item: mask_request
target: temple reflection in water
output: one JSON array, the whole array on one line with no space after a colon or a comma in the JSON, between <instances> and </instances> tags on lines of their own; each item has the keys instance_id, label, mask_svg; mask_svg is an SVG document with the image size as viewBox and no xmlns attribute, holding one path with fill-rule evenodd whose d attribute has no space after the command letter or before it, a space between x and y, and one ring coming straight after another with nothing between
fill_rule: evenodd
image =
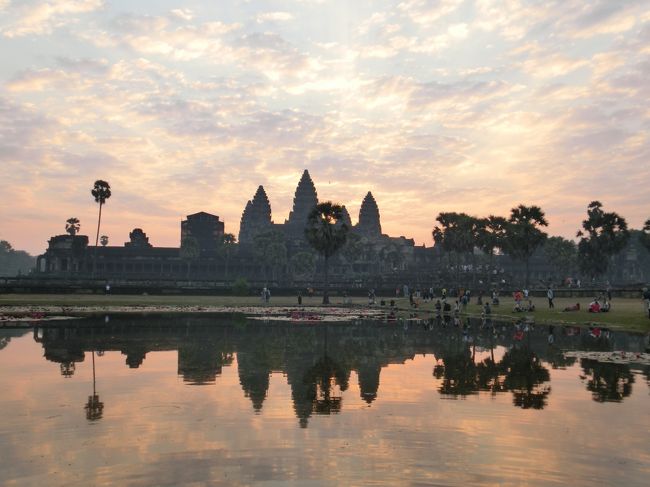
<instances>
[{"instance_id":1,"label":"temple reflection in water","mask_svg":"<svg viewBox=\"0 0 650 487\"><path fill-rule=\"evenodd\" d=\"M551 398L550 368L562 368L573 365L577 359L565 357L561 350L625 350L640 352L646 347L644 336L613 332L597 338L575 328L555 328L553 345L548 342L549 327L532 328L517 332L512 325L499 325L494 328L481 328L480 322L465 322L463 327L444 326L428 321L404 323L311 324L247 320L242 315L196 316L164 316L154 317L112 317L106 324L103 318L79 320L64 326L34 328L34 339L43 346L45 359L59 364L61 372L66 377L74 377L75 364L105 352L120 351L125 357L125 366L139 368L150 352L177 351L179 376L189 385L218 385L223 368L236 364L242 390L256 412L261 412L268 393L271 374L282 373L290 387L293 408L301 426L306 427L312 414L336 414L343 409L343 393L348 389L352 371L356 374L361 398L369 405L380 398L380 378L382 369L391 364L401 364L420 354L432 356L432 384L444 398L461 398L476 393L511 394L514 407L529 409L543 409ZM642 369L641 365L602 362L580 358L582 373L580 379L595 401L621 401L632 393L635 368ZM646 377L650 379L650 367L642 368Z\"/></svg>"}]
</instances>

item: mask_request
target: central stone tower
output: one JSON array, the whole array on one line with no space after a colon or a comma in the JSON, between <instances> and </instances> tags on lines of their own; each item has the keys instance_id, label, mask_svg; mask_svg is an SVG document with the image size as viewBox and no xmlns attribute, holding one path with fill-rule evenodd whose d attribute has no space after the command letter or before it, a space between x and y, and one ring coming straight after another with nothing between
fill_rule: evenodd
<instances>
[{"instance_id":1,"label":"central stone tower","mask_svg":"<svg viewBox=\"0 0 650 487\"><path fill-rule=\"evenodd\" d=\"M318 203L317 193L313 182L307 169L305 169L298 184L293 201L293 208L289 215L288 219L285 223L288 231L292 236L299 237L303 237L308 216L311 211Z\"/></svg>"}]
</instances>

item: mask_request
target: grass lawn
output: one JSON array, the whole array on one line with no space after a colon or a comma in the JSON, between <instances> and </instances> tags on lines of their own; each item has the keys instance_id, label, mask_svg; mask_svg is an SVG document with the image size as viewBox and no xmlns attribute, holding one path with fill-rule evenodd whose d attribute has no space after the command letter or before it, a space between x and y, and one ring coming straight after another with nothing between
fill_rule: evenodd
<instances>
[{"instance_id":1,"label":"grass lawn","mask_svg":"<svg viewBox=\"0 0 650 487\"><path fill-rule=\"evenodd\" d=\"M493 307L492 318L513 320L533 315L536 323L589 325L596 324L612 328L643 332L650 332L650 322L644 302L640 299L614 298L610 313L590 314L586 310L591 299L565 298L555 298L555 309L549 309L546 298L532 298L537 310L532 313L512 313L514 302L511 297L501 297L501 306ZM3 307L55 306L74 307L148 306L181 307L187 306L236 307L262 306L260 298L256 296L241 297L237 296L186 296L176 295L170 296L148 295L87 295L65 294L60 295L46 294L0 294L0 314ZM297 298L294 296L271 296L270 306L297 306ZM321 306L322 296L303 297L303 306ZM472 302L467 308L467 315L480 315L481 307L475 304L476 299L472 297ZM400 310L410 310L408 299L400 298L395 301ZM577 312L562 312L564 307L580 302L582 310ZM421 303L417 311L434 311L434 302ZM367 298L353 297L350 300L353 305L367 306ZM343 297L331 296L331 306L343 306Z\"/></svg>"}]
</instances>

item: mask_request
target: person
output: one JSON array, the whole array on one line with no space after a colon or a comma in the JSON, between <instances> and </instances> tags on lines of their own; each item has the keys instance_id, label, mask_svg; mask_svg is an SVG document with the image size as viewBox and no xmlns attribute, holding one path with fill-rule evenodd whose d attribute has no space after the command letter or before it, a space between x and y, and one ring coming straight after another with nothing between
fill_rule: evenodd
<instances>
[{"instance_id":1,"label":"person","mask_svg":"<svg viewBox=\"0 0 650 487\"><path fill-rule=\"evenodd\" d=\"M530 312L534 312L535 310L535 306L530 298L529 300L528 298L528 307L527 305L526 311Z\"/></svg>"},{"instance_id":2,"label":"person","mask_svg":"<svg viewBox=\"0 0 650 487\"><path fill-rule=\"evenodd\" d=\"M110 288L111 290L110 284L107 282L105 286L105 294L109 294L110 292Z\"/></svg>"},{"instance_id":3,"label":"person","mask_svg":"<svg viewBox=\"0 0 650 487\"><path fill-rule=\"evenodd\" d=\"M529 297L529 290L526 288L524 288L523 291L523 295L524 299L528 299Z\"/></svg>"},{"instance_id":4,"label":"person","mask_svg":"<svg viewBox=\"0 0 650 487\"><path fill-rule=\"evenodd\" d=\"M269 288L265 288L265 302L268 304L270 301L271 293Z\"/></svg>"},{"instance_id":5,"label":"person","mask_svg":"<svg viewBox=\"0 0 650 487\"><path fill-rule=\"evenodd\" d=\"M434 305L437 314L440 314L442 307L441 301L438 299L435 304L435 307Z\"/></svg>"},{"instance_id":6,"label":"person","mask_svg":"<svg viewBox=\"0 0 650 487\"><path fill-rule=\"evenodd\" d=\"M443 309L443 313L446 315L448 315L451 310L451 306L448 302L444 302Z\"/></svg>"},{"instance_id":7,"label":"person","mask_svg":"<svg viewBox=\"0 0 650 487\"><path fill-rule=\"evenodd\" d=\"M649 291L647 287L644 287L642 296L645 301L648 313L648 317L650 318L650 289Z\"/></svg>"},{"instance_id":8,"label":"person","mask_svg":"<svg viewBox=\"0 0 650 487\"><path fill-rule=\"evenodd\" d=\"M610 302L606 299L605 299L603 304L600 308L600 312L602 313L609 312L611 308L611 306Z\"/></svg>"},{"instance_id":9,"label":"person","mask_svg":"<svg viewBox=\"0 0 650 487\"><path fill-rule=\"evenodd\" d=\"M302 305L302 294L299 290L298 293L297 297L298 305Z\"/></svg>"},{"instance_id":10,"label":"person","mask_svg":"<svg viewBox=\"0 0 650 487\"><path fill-rule=\"evenodd\" d=\"M607 300L611 301L612 297L612 288L609 282L607 280L606 289Z\"/></svg>"},{"instance_id":11,"label":"person","mask_svg":"<svg viewBox=\"0 0 650 487\"><path fill-rule=\"evenodd\" d=\"M489 302L486 302L484 306L483 313L486 317L491 315L491 308Z\"/></svg>"},{"instance_id":12,"label":"person","mask_svg":"<svg viewBox=\"0 0 650 487\"><path fill-rule=\"evenodd\" d=\"M445 301L447 296L447 292L446 288L443 288L441 292L442 300Z\"/></svg>"},{"instance_id":13,"label":"person","mask_svg":"<svg viewBox=\"0 0 650 487\"><path fill-rule=\"evenodd\" d=\"M580 305L578 301L575 305L573 305L565 307L563 311L565 312L578 311L580 310Z\"/></svg>"},{"instance_id":14,"label":"person","mask_svg":"<svg viewBox=\"0 0 650 487\"><path fill-rule=\"evenodd\" d=\"M549 286L547 289L547 296L549 305L549 309L553 309L554 307L554 302L553 304L554 297L554 293L553 289Z\"/></svg>"},{"instance_id":15,"label":"person","mask_svg":"<svg viewBox=\"0 0 650 487\"><path fill-rule=\"evenodd\" d=\"M596 297L594 299L590 304L588 310L589 313L600 313L601 306L600 305Z\"/></svg>"},{"instance_id":16,"label":"person","mask_svg":"<svg viewBox=\"0 0 650 487\"><path fill-rule=\"evenodd\" d=\"M499 304L499 299L497 290L495 288L492 293L492 305L494 306L498 306Z\"/></svg>"}]
</instances>

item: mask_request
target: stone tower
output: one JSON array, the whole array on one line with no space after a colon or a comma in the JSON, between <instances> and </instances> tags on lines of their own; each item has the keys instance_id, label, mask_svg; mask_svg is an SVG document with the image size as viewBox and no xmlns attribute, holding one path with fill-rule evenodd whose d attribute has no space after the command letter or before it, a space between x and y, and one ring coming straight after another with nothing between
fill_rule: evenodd
<instances>
[{"instance_id":1,"label":"stone tower","mask_svg":"<svg viewBox=\"0 0 650 487\"><path fill-rule=\"evenodd\" d=\"M243 244L252 244L255 236L272 228L271 211L271 207L263 186L260 185L257 190L252 200L248 201L241 218L239 238L239 242Z\"/></svg>"},{"instance_id":2,"label":"stone tower","mask_svg":"<svg viewBox=\"0 0 650 487\"><path fill-rule=\"evenodd\" d=\"M297 186L293 202L293 208L286 223L289 231L294 234L302 236L304 231L308 216L310 212L318 203L317 193L313 182L309 174L308 170L304 170L301 178Z\"/></svg>"},{"instance_id":3,"label":"stone tower","mask_svg":"<svg viewBox=\"0 0 650 487\"><path fill-rule=\"evenodd\" d=\"M372 238L377 238L381 236L380 216L377 204L371 192L368 192L363 201L360 209L358 222L356 229L359 234Z\"/></svg>"},{"instance_id":4,"label":"stone tower","mask_svg":"<svg viewBox=\"0 0 650 487\"><path fill-rule=\"evenodd\" d=\"M344 223L348 226L349 230L352 230L352 224L350 215L346 207L343 204L342 208L342 212L343 216L342 219Z\"/></svg>"}]
</instances>

